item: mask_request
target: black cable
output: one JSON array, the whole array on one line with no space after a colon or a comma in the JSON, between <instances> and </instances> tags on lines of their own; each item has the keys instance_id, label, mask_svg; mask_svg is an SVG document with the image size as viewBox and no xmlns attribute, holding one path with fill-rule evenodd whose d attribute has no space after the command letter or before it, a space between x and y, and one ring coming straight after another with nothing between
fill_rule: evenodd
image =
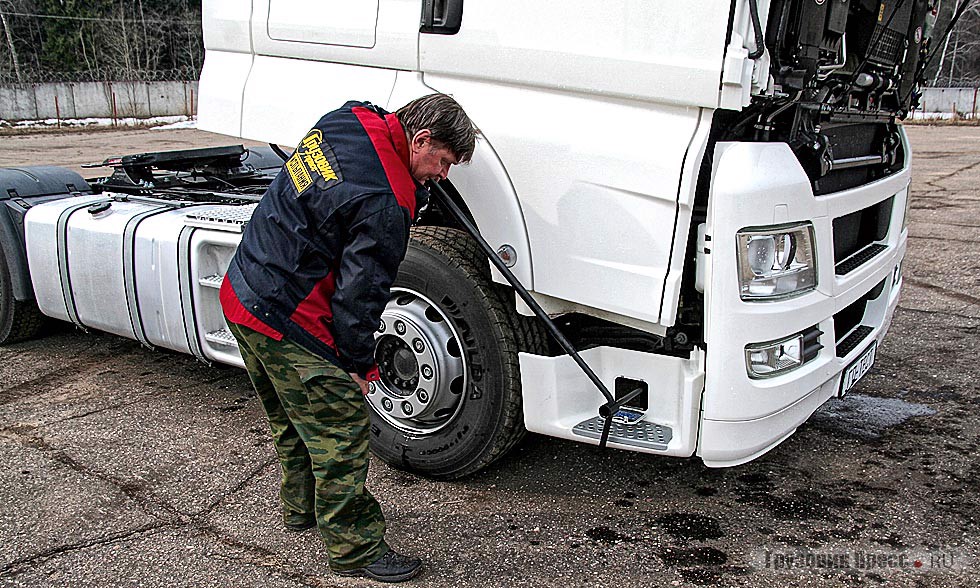
<instances>
[{"instance_id":1,"label":"black cable","mask_svg":"<svg viewBox=\"0 0 980 588\"><path fill-rule=\"evenodd\" d=\"M758 0L749 0L749 5L752 22L755 34L756 49L748 54L748 58L753 60L759 58L764 54L765 50L764 40L762 30L759 14L758 4Z\"/></svg>"},{"instance_id":2,"label":"black cable","mask_svg":"<svg viewBox=\"0 0 980 588\"><path fill-rule=\"evenodd\" d=\"M270 143L271 148L284 162L288 160L289 156L276 144Z\"/></svg>"},{"instance_id":3,"label":"black cable","mask_svg":"<svg viewBox=\"0 0 980 588\"><path fill-rule=\"evenodd\" d=\"M223 183L229 186L233 189L237 189L236 185L230 182L215 175L203 175L206 179L213 180Z\"/></svg>"}]
</instances>

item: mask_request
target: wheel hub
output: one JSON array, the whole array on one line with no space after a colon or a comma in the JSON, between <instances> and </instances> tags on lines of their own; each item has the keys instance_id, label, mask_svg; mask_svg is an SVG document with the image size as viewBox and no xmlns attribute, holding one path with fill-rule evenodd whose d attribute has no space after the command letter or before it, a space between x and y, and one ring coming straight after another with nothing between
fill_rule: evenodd
<instances>
[{"instance_id":1,"label":"wheel hub","mask_svg":"<svg viewBox=\"0 0 980 588\"><path fill-rule=\"evenodd\" d=\"M377 340L376 359L379 365L379 370L383 381L391 392L403 396L411 395L416 389L419 378L419 364L415 355L409 347L403 340L393 336L383 336Z\"/></svg>"},{"instance_id":2,"label":"wheel hub","mask_svg":"<svg viewBox=\"0 0 980 588\"><path fill-rule=\"evenodd\" d=\"M462 405L466 383L466 365L461 353L458 334L441 309L422 295L406 289L393 289L391 299L385 309L377 332L375 356L381 377L380 381L372 382L367 399L377 414L399 429L415 434L430 434L442 428L455 417Z\"/></svg>"}]
</instances>

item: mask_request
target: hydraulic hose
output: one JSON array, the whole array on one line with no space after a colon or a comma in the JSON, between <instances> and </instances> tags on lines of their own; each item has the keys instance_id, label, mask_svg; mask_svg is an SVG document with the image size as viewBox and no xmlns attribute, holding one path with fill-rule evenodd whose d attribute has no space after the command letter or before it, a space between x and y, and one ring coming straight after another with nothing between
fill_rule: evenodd
<instances>
[{"instance_id":1,"label":"hydraulic hose","mask_svg":"<svg viewBox=\"0 0 980 588\"><path fill-rule=\"evenodd\" d=\"M758 0L748 0L749 6L755 37L756 49L748 54L748 58L752 59L756 59L762 56L765 51L765 45L759 13Z\"/></svg>"}]
</instances>

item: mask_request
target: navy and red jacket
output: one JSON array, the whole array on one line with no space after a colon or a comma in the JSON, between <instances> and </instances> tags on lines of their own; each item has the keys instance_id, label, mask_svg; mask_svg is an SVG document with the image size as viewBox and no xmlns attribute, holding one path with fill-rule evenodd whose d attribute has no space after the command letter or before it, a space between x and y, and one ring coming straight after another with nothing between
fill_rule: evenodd
<instances>
[{"instance_id":1,"label":"navy and red jacket","mask_svg":"<svg viewBox=\"0 0 980 588\"><path fill-rule=\"evenodd\" d=\"M411 225L428 192L412 178L409 166L409 144L398 118L368 103L351 102L323 116L304 138L265 193L246 228L240 245L230 265L219 296L228 321L244 325L280 341L284 337L346 370L367 379L377 379L374 336L399 266L405 254Z\"/></svg>"}]
</instances>

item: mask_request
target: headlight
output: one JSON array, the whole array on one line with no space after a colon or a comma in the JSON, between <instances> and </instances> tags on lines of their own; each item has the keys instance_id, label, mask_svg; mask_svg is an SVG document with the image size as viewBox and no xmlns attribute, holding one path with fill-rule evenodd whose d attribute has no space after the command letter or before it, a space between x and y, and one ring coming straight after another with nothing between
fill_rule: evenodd
<instances>
[{"instance_id":1,"label":"headlight","mask_svg":"<svg viewBox=\"0 0 980 588\"><path fill-rule=\"evenodd\" d=\"M799 295L816 287L816 269L813 242L813 229L810 222L792 226L742 230L737 234L740 295L743 300L760 300L784 298Z\"/></svg>"}]
</instances>

